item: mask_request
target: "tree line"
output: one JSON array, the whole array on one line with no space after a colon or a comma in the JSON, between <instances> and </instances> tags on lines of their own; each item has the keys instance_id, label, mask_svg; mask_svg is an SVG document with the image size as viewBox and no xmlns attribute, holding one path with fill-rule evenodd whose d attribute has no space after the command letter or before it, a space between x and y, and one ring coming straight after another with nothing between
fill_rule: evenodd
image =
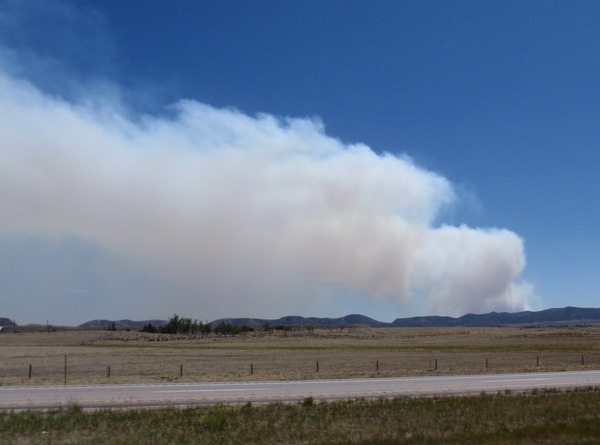
<instances>
[{"instance_id":1,"label":"tree line","mask_svg":"<svg viewBox=\"0 0 600 445\"><path fill-rule=\"evenodd\" d=\"M246 325L234 325L223 321L218 325L213 327L211 323L203 323L195 319L180 317L175 313L165 325L155 326L150 323L144 325L141 331L144 332L154 333L175 334L189 335L200 334L209 334L212 332L223 335L236 335L247 332L254 331L254 328Z\"/></svg>"}]
</instances>

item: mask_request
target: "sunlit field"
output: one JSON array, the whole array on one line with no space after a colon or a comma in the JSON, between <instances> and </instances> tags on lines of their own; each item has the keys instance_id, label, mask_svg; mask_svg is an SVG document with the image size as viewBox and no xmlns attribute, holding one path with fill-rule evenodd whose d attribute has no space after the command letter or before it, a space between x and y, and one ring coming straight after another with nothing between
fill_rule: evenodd
<instances>
[{"instance_id":1,"label":"sunlit field","mask_svg":"<svg viewBox=\"0 0 600 445\"><path fill-rule=\"evenodd\" d=\"M0 385L65 384L65 363L67 384L152 382L167 381L218 381L312 379L523 372L599 369L600 365L600 327L542 328L485 327L481 328L382 328L346 327L324 329L263 332L257 331L235 336L177 336L124 331L76 330L5 333L0 335Z\"/></svg>"},{"instance_id":2,"label":"sunlit field","mask_svg":"<svg viewBox=\"0 0 600 445\"><path fill-rule=\"evenodd\" d=\"M176 381L221 381L376 377L600 369L600 327L545 328L381 328L347 327L265 332L259 330L236 336L180 336L123 331L65 329L52 332L10 332L0 335L0 385L87 384ZM84 410L75 404L64 409L45 411L0 412L0 436L4 443L19 444L73 443L145 444L150 442L180 444L203 443L241 444L246 443L332 444L473 443L505 444L521 443L597 443L600 439L600 393L596 387L565 391L540 391L453 397L434 397L318 402L309 397L302 402L157 409Z\"/></svg>"}]
</instances>

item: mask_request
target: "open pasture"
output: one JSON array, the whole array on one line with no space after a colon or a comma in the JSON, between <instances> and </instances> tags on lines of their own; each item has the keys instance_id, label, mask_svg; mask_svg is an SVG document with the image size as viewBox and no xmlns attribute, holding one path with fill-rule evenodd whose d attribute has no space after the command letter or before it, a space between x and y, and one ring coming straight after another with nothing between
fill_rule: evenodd
<instances>
[{"instance_id":1,"label":"open pasture","mask_svg":"<svg viewBox=\"0 0 600 445\"><path fill-rule=\"evenodd\" d=\"M513 327L427 328L387 328L345 327L250 333L233 337L217 336L176 336L123 331L112 332L96 330L60 330L53 332L37 332L7 333L0 335L0 385L40 385L65 383L72 384L133 383L167 381L221 381L372 377L579 370L600 368L600 327L517 328Z\"/></svg>"}]
</instances>

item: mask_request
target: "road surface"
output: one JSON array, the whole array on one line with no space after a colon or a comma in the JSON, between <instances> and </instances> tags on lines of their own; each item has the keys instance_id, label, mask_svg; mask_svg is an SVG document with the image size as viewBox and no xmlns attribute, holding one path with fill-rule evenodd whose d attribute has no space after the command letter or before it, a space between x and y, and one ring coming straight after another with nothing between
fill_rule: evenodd
<instances>
[{"instance_id":1,"label":"road surface","mask_svg":"<svg viewBox=\"0 0 600 445\"><path fill-rule=\"evenodd\" d=\"M331 380L199 383L176 383L64 386L42 386L0 387L0 409L35 409L52 408L77 404L82 407L115 407L192 405L201 404L291 401L297 401L309 397L320 400L456 394L507 391L519 391L548 388L564 388L600 386L600 371L582 371L578 372L568 372L509 374L495 374L456 376L352 379Z\"/></svg>"}]
</instances>

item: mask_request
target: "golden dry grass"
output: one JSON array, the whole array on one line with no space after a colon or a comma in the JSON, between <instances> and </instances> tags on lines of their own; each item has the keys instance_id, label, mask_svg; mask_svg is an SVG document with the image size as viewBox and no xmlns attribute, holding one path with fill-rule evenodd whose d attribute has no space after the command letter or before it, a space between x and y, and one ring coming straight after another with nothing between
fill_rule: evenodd
<instances>
[{"instance_id":1,"label":"golden dry grass","mask_svg":"<svg viewBox=\"0 0 600 445\"><path fill-rule=\"evenodd\" d=\"M342 329L322 329L267 333L257 332L235 337L201 336L189 337L119 331L114 332L91 330L0 334L0 385L35 385L64 383L64 362L67 355L67 379L69 384L149 382L166 381L224 381L406 376L419 375L521 372L596 369L600 368L600 327L548 328L379 328L352 327ZM29 379L29 365L33 375ZM110 378L106 371L110 365Z\"/></svg>"}]
</instances>

